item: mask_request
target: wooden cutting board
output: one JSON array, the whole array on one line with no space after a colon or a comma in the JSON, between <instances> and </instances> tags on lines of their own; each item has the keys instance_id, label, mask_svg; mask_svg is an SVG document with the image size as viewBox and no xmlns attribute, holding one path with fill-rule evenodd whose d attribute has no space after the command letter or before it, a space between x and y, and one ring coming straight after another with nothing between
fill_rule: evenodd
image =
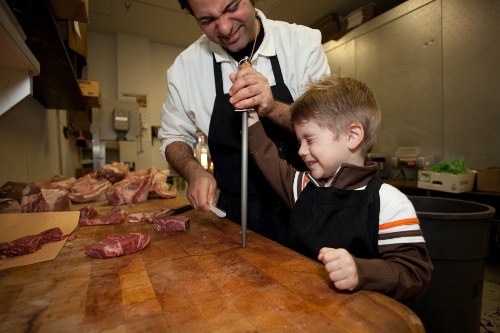
<instances>
[{"instance_id":1,"label":"wooden cutting board","mask_svg":"<svg viewBox=\"0 0 500 333\"><path fill-rule=\"evenodd\" d=\"M241 247L240 226L210 213L191 211L181 214L191 219L191 228L186 232L169 233L158 232L154 224L125 222L121 225L76 227L77 239L67 243L55 260L22 267L0 270L0 332L60 332L64 331L95 332L324 332L424 332L420 319L406 307L390 298L375 292L340 293L334 289L322 265L249 230L246 249ZM111 259L92 259L84 254L83 248L112 234L143 231L151 236L150 244L140 253ZM131 212L150 211L167 207L176 207L186 202L179 199L158 199L139 204L121 206ZM105 203L95 203L95 208L103 214L112 208ZM84 205L75 205L75 210Z\"/></svg>"}]
</instances>

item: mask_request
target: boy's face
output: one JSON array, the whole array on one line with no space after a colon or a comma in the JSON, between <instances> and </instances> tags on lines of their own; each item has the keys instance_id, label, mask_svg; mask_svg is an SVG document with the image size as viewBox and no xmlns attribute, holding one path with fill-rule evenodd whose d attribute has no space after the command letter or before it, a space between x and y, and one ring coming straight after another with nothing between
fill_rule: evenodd
<instances>
[{"instance_id":1,"label":"boy's face","mask_svg":"<svg viewBox=\"0 0 500 333\"><path fill-rule=\"evenodd\" d=\"M329 129L320 127L315 121L310 120L306 122L295 123L294 128L300 147L298 153L306 164L315 179L320 179L324 178L328 179L334 176L336 172L342 163L351 163L353 155L348 146L349 134L336 134Z\"/></svg>"}]
</instances>

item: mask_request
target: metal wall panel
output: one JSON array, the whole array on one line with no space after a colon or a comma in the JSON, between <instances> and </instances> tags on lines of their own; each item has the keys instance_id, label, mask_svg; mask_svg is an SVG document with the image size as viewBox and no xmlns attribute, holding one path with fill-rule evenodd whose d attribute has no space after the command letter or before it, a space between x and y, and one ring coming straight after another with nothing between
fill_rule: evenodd
<instances>
[{"instance_id":1,"label":"metal wall panel","mask_svg":"<svg viewBox=\"0 0 500 333\"><path fill-rule=\"evenodd\" d=\"M474 168L489 166L500 166L500 26L500 0L443 0L443 22L444 116L444 133L445 159L451 159L457 156L463 156L468 166Z\"/></svg>"},{"instance_id":2,"label":"metal wall panel","mask_svg":"<svg viewBox=\"0 0 500 333\"><path fill-rule=\"evenodd\" d=\"M326 53L330 67L332 73L339 73L343 76L352 77L356 77L355 66L355 40L351 40L346 43L339 46Z\"/></svg>"},{"instance_id":3,"label":"metal wall panel","mask_svg":"<svg viewBox=\"0 0 500 333\"><path fill-rule=\"evenodd\" d=\"M378 140L373 152L381 153L387 157L394 156L398 147L420 146L424 155L432 155L439 159L442 154L442 86L440 8L439 2L433 2L425 6L410 12L389 23L356 39L356 76L370 86L376 94L382 109L382 122Z\"/></svg>"}]
</instances>

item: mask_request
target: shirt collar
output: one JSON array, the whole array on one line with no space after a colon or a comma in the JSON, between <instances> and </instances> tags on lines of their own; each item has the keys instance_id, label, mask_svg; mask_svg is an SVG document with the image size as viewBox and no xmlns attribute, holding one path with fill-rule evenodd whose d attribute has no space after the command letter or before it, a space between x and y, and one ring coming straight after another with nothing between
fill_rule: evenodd
<instances>
[{"instance_id":1,"label":"shirt collar","mask_svg":"<svg viewBox=\"0 0 500 333\"><path fill-rule=\"evenodd\" d=\"M377 168L377 163L372 161L366 161L364 166L359 166L351 164L342 164L337 172L334 177L330 186L328 187L333 187L348 190L352 190L361 189L368 184L369 180L376 174ZM305 175L318 187L326 187L326 180L318 180L313 178L309 171Z\"/></svg>"},{"instance_id":2,"label":"shirt collar","mask_svg":"<svg viewBox=\"0 0 500 333\"><path fill-rule=\"evenodd\" d=\"M274 45L274 40L269 26L269 22L263 12L258 9L256 9L257 14L261 21L265 32L265 35L261 45L255 52L254 57L264 56L269 57L276 55L276 51ZM229 56L225 49L221 46L211 41L210 40L211 49L215 56L216 62L230 62Z\"/></svg>"}]
</instances>

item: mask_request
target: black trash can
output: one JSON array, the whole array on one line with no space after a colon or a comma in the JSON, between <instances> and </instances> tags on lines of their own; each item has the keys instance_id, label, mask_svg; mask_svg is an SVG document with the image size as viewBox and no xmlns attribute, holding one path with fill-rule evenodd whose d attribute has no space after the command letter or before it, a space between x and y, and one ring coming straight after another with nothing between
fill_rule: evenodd
<instances>
[{"instance_id":1,"label":"black trash can","mask_svg":"<svg viewBox=\"0 0 500 333\"><path fill-rule=\"evenodd\" d=\"M446 332L476 333L480 331L482 295L485 259L488 253L490 220L495 214L495 209L490 206L469 201L432 197L408 196L415 208L434 267L431 283L424 295L417 301L407 304L422 320L427 333Z\"/></svg>"}]
</instances>

